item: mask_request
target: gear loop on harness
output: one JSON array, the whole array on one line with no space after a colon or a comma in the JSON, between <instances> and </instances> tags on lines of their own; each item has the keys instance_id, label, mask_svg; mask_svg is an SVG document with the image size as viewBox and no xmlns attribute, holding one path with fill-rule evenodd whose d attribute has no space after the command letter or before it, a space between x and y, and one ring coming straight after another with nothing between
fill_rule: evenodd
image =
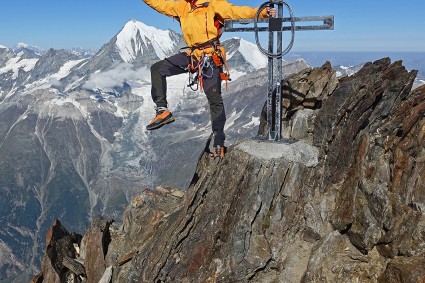
<instances>
[{"instance_id":1,"label":"gear loop on harness","mask_svg":"<svg viewBox=\"0 0 425 283\"><path fill-rule=\"evenodd\" d=\"M190 47L184 47L180 49L180 52L186 52L190 58L188 66L186 69L189 73L189 82L188 86L194 91L198 90L203 91L203 79L208 79L213 77L215 67L219 70L220 79L226 81L226 91L228 86L228 81L230 81L230 74L228 66L225 57L222 52L222 48L218 38L216 38L207 42ZM197 50L203 51L199 58L193 54ZM225 66L226 72L223 72L223 65ZM196 88L194 87L196 84Z\"/></svg>"}]
</instances>

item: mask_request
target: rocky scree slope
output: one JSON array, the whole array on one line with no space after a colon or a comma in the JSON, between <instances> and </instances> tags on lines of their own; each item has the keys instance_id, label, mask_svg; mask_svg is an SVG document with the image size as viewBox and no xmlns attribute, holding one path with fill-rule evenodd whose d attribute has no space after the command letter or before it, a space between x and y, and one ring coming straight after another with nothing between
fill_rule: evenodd
<instances>
[{"instance_id":1,"label":"rocky scree slope","mask_svg":"<svg viewBox=\"0 0 425 283\"><path fill-rule=\"evenodd\" d=\"M338 79L328 62L320 68L306 69L284 81L284 141L280 144L247 140L231 146L225 159L211 159L207 152L202 153L189 188L185 193L172 188L158 187L155 191L147 190L133 199L125 211L122 225L107 219L97 218L82 238L70 234L57 220L47 236L47 249L43 259L42 272L33 278L33 282L62 282L71 278L78 282L419 282L425 281L425 218L423 214L425 201L425 86L410 91L417 72L409 72L398 62L391 63L388 57L372 63L368 63L355 75Z\"/></svg>"}]
</instances>

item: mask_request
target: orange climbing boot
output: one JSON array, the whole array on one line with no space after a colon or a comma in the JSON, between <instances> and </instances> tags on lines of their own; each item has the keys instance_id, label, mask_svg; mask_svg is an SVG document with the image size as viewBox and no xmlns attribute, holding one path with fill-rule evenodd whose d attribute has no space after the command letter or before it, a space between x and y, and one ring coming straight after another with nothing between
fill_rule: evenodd
<instances>
[{"instance_id":1,"label":"orange climbing boot","mask_svg":"<svg viewBox=\"0 0 425 283\"><path fill-rule=\"evenodd\" d=\"M164 125L171 123L175 121L175 119L172 114L167 108L163 107L159 107L157 110L157 113L155 117L146 128L148 130L152 130L157 129L163 126Z\"/></svg>"},{"instance_id":2,"label":"orange climbing boot","mask_svg":"<svg viewBox=\"0 0 425 283\"><path fill-rule=\"evenodd\" d=\"M225 136L224 132L222 130L220 131L214 131L214 140L213 151L211 155L211 156L215 158L219 157L220 158L224 158L226 151L226 147L224 146Z\"/></svg>"},{"instance_id":3,"label":"orange climbing boot","mask_svg":"<svg viewBox=\"0 0 425 283\"><path fill-rule=\"evenodd\" d=\"M226 148L223 146L214 146L213 149L213 153L210 155L215 158L219 157L222 158L226 157L225 156L225 154Z\"/></svg>"}]
</instances>

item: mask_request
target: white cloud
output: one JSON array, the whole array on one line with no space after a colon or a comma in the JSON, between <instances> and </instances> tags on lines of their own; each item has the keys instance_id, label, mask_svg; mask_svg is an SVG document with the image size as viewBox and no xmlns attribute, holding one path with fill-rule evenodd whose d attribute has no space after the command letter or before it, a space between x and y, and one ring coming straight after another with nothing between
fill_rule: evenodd
<instances>
[{"instance_id":1,"label":"white cloud","mask_svg":"<svg viewBox=\"0 0 425 283\"><path fill-rule=\"evenodd\" d=\"M143 68L136 70L133 69L133 65L128 63L120 63L112 69L105 72L100 72L92 74L88 80L83 86L83 88L90 89L102 89L106 91L109 91L118 86L119 88L125 82L139 80L150 80L150 72L147 68Z\"/></svg>"}]
</instances>

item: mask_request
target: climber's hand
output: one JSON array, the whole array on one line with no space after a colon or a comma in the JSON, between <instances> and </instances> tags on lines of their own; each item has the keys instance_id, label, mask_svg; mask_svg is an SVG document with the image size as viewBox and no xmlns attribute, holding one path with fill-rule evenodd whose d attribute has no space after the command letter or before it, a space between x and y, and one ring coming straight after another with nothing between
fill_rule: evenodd
<instances>
[{"instance_id":1,"label":"climber's hand","mask_svg":"<svg viewBox=\"0 0 425 283\"><path fill-rule=\"evenodd\" d=\"M267 15L270 17L268 18L272 18L276 17L276 8L267 7L266 9Z\"/></svg>"}]
</instances>

